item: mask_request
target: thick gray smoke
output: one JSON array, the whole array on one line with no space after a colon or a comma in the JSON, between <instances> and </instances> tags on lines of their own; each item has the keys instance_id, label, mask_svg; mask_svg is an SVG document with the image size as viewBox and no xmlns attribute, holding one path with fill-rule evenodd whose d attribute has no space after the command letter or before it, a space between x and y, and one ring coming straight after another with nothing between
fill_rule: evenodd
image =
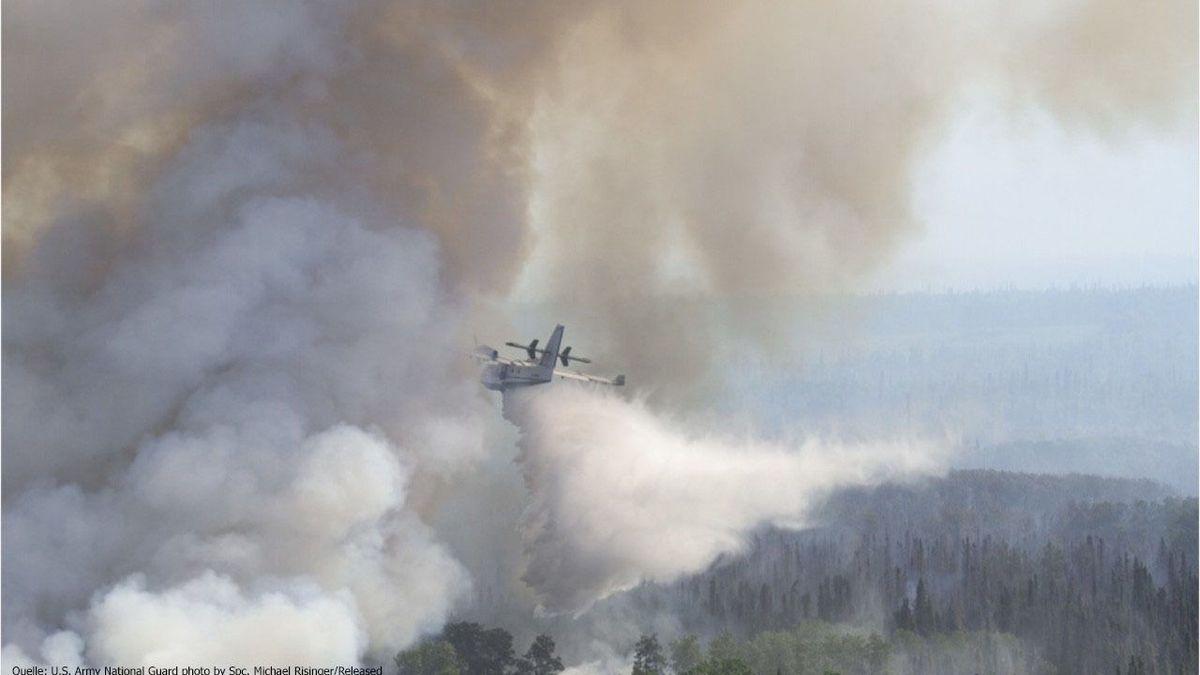
<instances>
[{"instance_id":1,"label":"thick gray smoke","mask_svg":"<svg viewBox=\"0 0 1200 675\"><path fill-rule=\"evenodd\" d=\"M26 264L27 275L8 283L5 304L5 548L10 551L4 570L5 634L14 638L63 621L89 635L88 659L128 664L154 652L178 663L293 653L318 662L355 660L365 646L390 650L439 625L469 582L464 571L408 506L413 486L482 457L481 423L470 383L448 378L450 353L429 346L451 343L447 302L439 288L436 247L423 231L373 228L310 192L289 193L288 177L338 156L334 139L286 120L248 116L197 131L149 192L153 210L138 238L154 243L133 253L81 303L55 284L86 268L91 249L42 246ZM231 641L226 653L204 653L191 638L205 630L219 635L271 620L287 638L277 644L262 630L263 649ZM203 618L203 623L163 633L158 615ZM63 221L48 231L46 242L77 237L78 221ZM338 616L352 619L322 641L306 639Z\"/></svg>"},{"instance_id":2,"label":"thick gray smoke","mask_svg":"<svg viewBox=\"0 0 1200 675\"><path fill-rule=\"evenodd\" d=\"M472 539L472 524L437 518L489 454L495 410L457 367L452 348L521 281L571 303L560 317L590 336L637 380L668 392L701 377L727 333L770 344L769 328L686 311L671 296L694 293L734 305L747 295L842 288L873 267L913 225L908 206L909 171L963 86L980 81L1105 131L1145 118L1168 128L1195 110L1195 5L1173 1L1144 8L1099 1L1024 7L915 3L465 3L272 1L219 4L16 2L4 6L3 659L94 662L345 661L386 654L439 627L477 582L451 542ZM704 523L679 521L676 485L650 482L663 500L637 500L634 514L704 535L680 567L656 559L599 557L594 573L577 568L600 544L548 517L568 517L583 505L545 492L594 462L560 447L531 400L525 454L535 502L527 578L550 606L577 607L640 578L667 578L730 549L760 520L793 520L828 484L880 479L870 452L849 476L828 466L811 447L789 460L777 448L748 445L749 467L778 469L806 489L747 505L732 497L738 486L722 481ZM663 462L694 452L720 466L737 465L730 443L681 439L637 405L578 398L573 420L628 414Z\"/></svg>"}]
</instances>

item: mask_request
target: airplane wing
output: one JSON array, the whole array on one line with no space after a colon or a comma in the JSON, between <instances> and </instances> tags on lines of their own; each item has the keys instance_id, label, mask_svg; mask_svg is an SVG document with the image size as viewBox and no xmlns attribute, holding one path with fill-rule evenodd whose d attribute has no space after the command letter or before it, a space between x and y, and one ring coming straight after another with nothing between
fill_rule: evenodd
<instances>
[{"instance_id":1,"label":"airplane wing","mask_svg":"<svg viewBox=\"0 0 1200 675\"><path fill-rule=\"evenodd\" d=\"M525 365L522 361L501 356L493 349L483 346L479 346L475 351L469 352L459 352L465 355L475 359L481 362L492 363L499 363L509 365Z\"/></svg>"},{"instance_id":2,"label":"airplane wing","mask_svg":"<svg viewBox=\"0 0 1200 675\"><path fill-rule=\"evenodd\" d=\"M618 375L614 378L607 378L588 375L564 369L554 369L554 376L563 379L568 379L612 386L623 386L625 383L624 375Z\"/></svg>"}]
</instances>

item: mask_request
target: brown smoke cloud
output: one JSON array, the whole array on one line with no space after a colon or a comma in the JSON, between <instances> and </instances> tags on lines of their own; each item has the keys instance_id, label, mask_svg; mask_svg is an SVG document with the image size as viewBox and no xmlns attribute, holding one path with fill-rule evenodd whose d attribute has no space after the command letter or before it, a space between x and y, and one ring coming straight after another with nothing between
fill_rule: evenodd
<instances>
[{"instance_id":1,"label":"brown smoke cloud","mask_svg":"<svg viewBox=\"0 0 1200 675\"><path fill-rule=\"evenodd\" d=\"M733 335L769 348L786 339L782 327L760 316L751 322L733 312L759 298L848 290L916 229L910 202L912 171L967 86L995 86L1015 104L1045 106L1066 122L1105 132L1145 121L1173 130L1195 117L1195 4L1170 1L1147 7L1118 0L1020 5L981 3L725 3L645 4L600 10L574 32L533 123L537 172L532 194L542 238L539 261L555 312L592 334L609 335L615 358L659 384L690 383L708 366L709 344ZM717 300L716 315L685 307L696 296Z\"/></svg>"},{"instance_id":2,"label":"brown smoke cloud","mask_svg":"<svg viewBox=\"0 0 1200 675\"><path fill-rule=\"evenodd\" d=\"M1065 0L1058 3L730 3L662 2L470 3L246 3L217 12L186 5L100 3L70 10L40 3L12 3L6 27L5 252L10 276L48 221L72 209L91 208L97 227L126 236L137 229L147 179L197 125L246 106L277 107L333 131L344 144L343 181L314 175L312 189L369 194L378 217L436 233L447 278L458 289L503 297L523 270L558 314L595 338L612 357L654 384L691 382L708 367L708 343L730 333L771 345L776 327L680 307L681 296L710 298L729 309L753 297L845 290L873 269L913 230L909 174L964 86L992 81L1018 101L1047 107L1068 121L1107 131L1143 120L1171 128L1196 109L1195 4Z\"/></svg>"}]
</instances>

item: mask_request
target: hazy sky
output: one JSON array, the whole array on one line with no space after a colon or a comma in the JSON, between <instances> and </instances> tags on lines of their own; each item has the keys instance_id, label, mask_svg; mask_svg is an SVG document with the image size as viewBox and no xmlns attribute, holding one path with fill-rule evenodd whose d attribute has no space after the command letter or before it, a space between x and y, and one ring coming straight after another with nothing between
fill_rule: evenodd
<instances>
[{"instance_id":1,"label":"hazy sky","mask_svg":"<svg viewBox=\"0 0 1200 675\"><path fill-rule=\"evenodd\" d=\"M880 290L960 289L1005 287L1032 288L1078 284L1130 285L1197 281L1197 141L1194 133L1163 133L1148 129L1105 139L1087 131L1065 130L1038 110L1001 110L981 96L963 106L939 143L914 176L915 212L926 229L906 243L891 265L880 272L873 284Z\"/></svg>"}]
</instances>

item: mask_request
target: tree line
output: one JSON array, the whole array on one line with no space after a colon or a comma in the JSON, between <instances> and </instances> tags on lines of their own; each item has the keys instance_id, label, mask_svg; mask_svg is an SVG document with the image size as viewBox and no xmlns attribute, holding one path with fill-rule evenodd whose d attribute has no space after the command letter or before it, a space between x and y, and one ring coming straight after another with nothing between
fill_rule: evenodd
<instances>
[{"instance_id":1,"label":"tree line","mask_svg":"<svg viewBox=\"0 0 1200 675\"><path fill-rule=\"evenodd\" d=\"M657 603L676 607L686 626L703 634L726 632L748 639L760 633L786 630L807 621L877 627L890 644L910 647L960 635L1005 635L1019 640L1022 647L1006 646L1007 652L1029 651L1032 672L1081 673L1173 673L1197 671L1198 593L1196 553L1197 500L1169 498L1154 502L1081 501L1066 488L1086 484L1058 481L1061 496L1021 483L1046 483L1045 477L983 476L1001 496L973 493L971 499L946 499L947 487L859 492L857 503L834 520L841 525L802 532L763 532L750 553L661 591L647 587L638 593L660 596ZM966 476L968 484L982 477Z\"/></svg>"},{"instance_id":2,"label":"tree line","mask_svg":"<svg viewBox=\"0 0 1200 675\"><path fill-rule=\"evenodd\" d=\"M550 636L543 634L536 637L521 657L514 652L512 635L500 627L487 629L474 622L455 622L446 625L440 636L423 642L396 655L394 662L399 675L555 675L565 669L562 660L555 653L556 645Z\"/></svg>"}]
</instances>

